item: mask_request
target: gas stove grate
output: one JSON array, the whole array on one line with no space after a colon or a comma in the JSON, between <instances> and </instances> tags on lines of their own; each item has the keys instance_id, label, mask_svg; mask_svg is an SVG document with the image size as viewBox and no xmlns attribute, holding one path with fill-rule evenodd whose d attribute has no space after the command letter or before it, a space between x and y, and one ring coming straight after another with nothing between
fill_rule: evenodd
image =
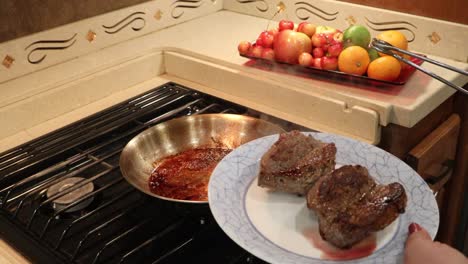
<instances>
[{"instance_id":1,"label":"gas stove grate","mask_svg":"<svg viewBox=\"0 0 468 264\"><path fill-rule=\"evenodd\" d=\"M180 116L207 113L229 113L246 114L247 108L190 89L174 83L168 83L150 91L27 143L0 154L0 235L34 262L43 263L180 263L184 261L210 263L257 263L261 262L239 247L226 236L215 222L207 206L187 206L155 199L141 193L129 185L121 176L118 163L121 150L130 139L145 129L161 122ZM94 187L67 205L54 203L90 186ZM77 180L73 186L64 185L55 193L47 192L60 183L72 179Z\"/></svg>"}]
</instances>

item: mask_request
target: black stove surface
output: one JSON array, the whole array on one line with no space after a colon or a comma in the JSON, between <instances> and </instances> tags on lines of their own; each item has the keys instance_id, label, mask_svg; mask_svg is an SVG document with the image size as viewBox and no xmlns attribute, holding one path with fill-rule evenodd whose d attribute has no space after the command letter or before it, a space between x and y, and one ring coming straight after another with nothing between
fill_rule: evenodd
<instances>
[{"instance_id":1,"label":"black stove surface","mask_svg":"<svg viewBox=\"0 0 468 264\"><path fill-rule=\"evenodd\" d=\"M187 206L152 198L140 192L127 183L121 175L118 162L121 151L128 141L142 131L158 123L180 116L205 113L228 113L247 114L247 108L193 90L174 83L168 83L150 91L27 143L0 154L0 235L34 263L227 263L264 263L241 248L226 236L214 220L208 206ZM69 205L63 205L56 202L86 189L89 184L93 187ZM63 179L77 178L79 182L71 187L67 185L57 187ZM57 193L50 192L52 186L59 188Z\"/></svg>"}]
</instances>

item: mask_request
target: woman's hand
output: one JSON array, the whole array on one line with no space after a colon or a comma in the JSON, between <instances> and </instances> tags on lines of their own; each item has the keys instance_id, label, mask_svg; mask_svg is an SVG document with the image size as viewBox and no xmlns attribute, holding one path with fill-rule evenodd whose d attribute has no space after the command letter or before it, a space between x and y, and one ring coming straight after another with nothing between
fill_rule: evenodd
<instances>
[{"instance_id":1,"label":"woman's hand","mask_svg":"<svg viewBox=\"0 0 468 264\"><path fill-rule=\"evenodd\" d=\"M413 222L409 227L409 235L406 244L404 259L404 264L446 264L468 264L468 259L462 254L448 245L433 241L427 231L417 224Z\"/></svg>"}]
</instances>

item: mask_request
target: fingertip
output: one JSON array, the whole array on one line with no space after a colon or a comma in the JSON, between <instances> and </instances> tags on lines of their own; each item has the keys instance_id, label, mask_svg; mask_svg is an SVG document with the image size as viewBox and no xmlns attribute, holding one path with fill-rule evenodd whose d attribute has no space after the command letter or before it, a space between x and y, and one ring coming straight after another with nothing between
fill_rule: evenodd
<instances>
[{"instance_id":1,"label":"fingertip","mask_svg":"<svg viewBox=\"0 0 468 264\"><path fill-rule=\"evenodd\" d=\"M415 232L421 231L422 229L422 228L419 224L412 222L414 223L412 223L408 226L408 230L409 234L411 234Z\"/></svg>"},{"instance_id":2,"label":"fingertip","mask_svg":"<svg viewBox=\"0 0 468 264\"><path fill-rule=\"evenodd\" d=\"M408 239L412 238L413 239L422 238L420 239L431 240L432 242L432 239L428 232L422 227L419 224L415 223L411 223L408 227L408 231L409 235Z\"/></svg>"}]
</instances>

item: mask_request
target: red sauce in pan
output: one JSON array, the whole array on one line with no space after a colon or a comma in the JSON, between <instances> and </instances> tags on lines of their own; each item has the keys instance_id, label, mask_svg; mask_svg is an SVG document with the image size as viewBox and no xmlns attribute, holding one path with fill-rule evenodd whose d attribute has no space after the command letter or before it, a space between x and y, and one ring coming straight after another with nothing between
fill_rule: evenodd
<instances>
[{"instance_id":1,"label":"red sauce in pan","mask_svg":"<svg viewBox=\"0 0 468 264\"><path fill-rule=\"evenodd\" d=\"M375 251L376 247L376 238L375 234L372 234L363 240L348 249L340 249L335 247L326 241L322 239L317 228L313 229L310 229L303 231L303 235L309 240L314 247L322 251L321 258L329 260L349 260L361 258L371 255Z\"/></svg>"},{"instance_id":2,"label":"red sauce in pan","mask_svg":"<svg viewBox=\"0 0 468 264\"><path fill-rule=\"evenodd\" d=\"M154 170L151 175L149 181L149 187L152 192L158 195L170 198L182 200L205 201L209 200L207 191L209 179L216 165L232 150L224 148L194 148L165 158L158 162L158 166Z\"/></svg>"}]
</instances>

